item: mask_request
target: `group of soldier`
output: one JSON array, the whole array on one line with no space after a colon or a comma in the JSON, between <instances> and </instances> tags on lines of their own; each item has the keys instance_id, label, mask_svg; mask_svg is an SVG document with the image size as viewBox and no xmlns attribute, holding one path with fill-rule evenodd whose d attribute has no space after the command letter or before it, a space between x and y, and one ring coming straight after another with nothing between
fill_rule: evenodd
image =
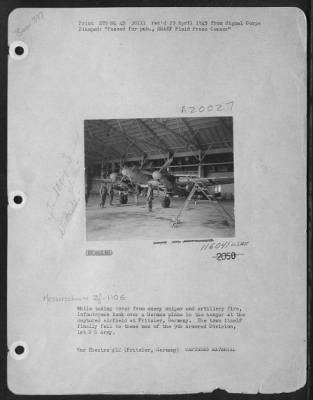
<instances>
[{"instance_id":1,"label":"group of soldier","mask_svg":"<svg viewBox=\"0 0 313 400\"><path fill-rule=\"evenodd\" d=\"M110 205L113 205L114 193L113 185L110 183L107 184L103 183L100 186L99 192L100 196L100 207L103 208L105 204L107 195L109 195L110 199Z\"/></svg>"},{"instance_id":2,"label":"group of soldier","mask_svg":"<svg viewBox=\"0 0 313 400\"><path fill-rule=\"evenodd\" d=\"M100 198L100 208L104 208L106 202L106 198L109 194L110 202L110 206L114 205L113 204L114 196L114 191L113 184L111 183L102 183L100 186L99 192ZM146 192L147 206L149 211L152 211L153 201L153 186L148 184L148 188ZM135 186L134 194L135 204L138 205L139 203L139 197L141 193L141 189L139 185ZM120 204L124 204L127 202L128 196L128 192L122 191L120 191Z\"/></svg>"}]
</instances>

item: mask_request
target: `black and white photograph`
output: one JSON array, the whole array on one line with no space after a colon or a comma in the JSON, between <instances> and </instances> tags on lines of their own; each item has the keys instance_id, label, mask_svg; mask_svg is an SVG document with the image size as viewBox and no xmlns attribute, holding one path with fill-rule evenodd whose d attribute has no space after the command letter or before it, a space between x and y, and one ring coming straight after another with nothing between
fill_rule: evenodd
<instances>
[{"instance_id":1,"label":"black and white photograph","mask_svg":"<svg viewBox=\"0 0 313 400\"><path fill-rule=\"evenodd\" d=\"M233 117L192 118L120 119L86 120L84 125L85 143L85 191L86 213L86 232L87 240L92 241L131 239L189 238L202 239L217 237L233 237L235 232L234 213L234 168L233 145Z\"/></svg>"},{"instance_id":2,"label":"black and white photograph","mask_svg":"<svg viewBox=\"0 0 313 400\"><path fill-rule=\"evenodd\" d=\"M291 400L294 391L301 392L308 381L307 268L307 203L307 111L307 18L297 7L113 7L15 8L9 16L4 52L8 52L7 63L7 177L5 209L7 213L7 338L3 346L7 367L7 387L11 394L26 396L159 395L223 394L254 396L285 394Z\"/></svg>"}]
</instances>

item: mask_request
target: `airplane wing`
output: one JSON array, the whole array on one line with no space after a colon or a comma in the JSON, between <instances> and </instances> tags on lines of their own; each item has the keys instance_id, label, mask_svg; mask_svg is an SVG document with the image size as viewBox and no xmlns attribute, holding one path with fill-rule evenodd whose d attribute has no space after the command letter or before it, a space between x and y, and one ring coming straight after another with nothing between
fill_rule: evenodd
<instances>
[{"instance_id":1,"label":"airplane wing","mask_svg":"<svg viewBox=\"0 0 313 400\"><path fill-rule=\"evenodd\" d=\"M132 186L128 183L130 182L125 182L121 180L112 181L110 178L96 178L95 181L103 183L109 183L113 185L113 189L121 191L122 190L130 189L131 187Z\"/></svg>"},{"instance_id":2,"label":"airplane wing","mask_svg":"<svg viewBox=\"0 0 313 400\"><path fill-rule=\"evenodd\" d=\"M233 176L231 177L214 177L200 178L196 178L180 179L178 182L179 185L182 186L195 183L200 183L205 186L212 186L228 184L233 184L234 182L234 178Z\"/></svg>"},{"instance_id":3,"label":"airplane wing","mask_svg":"<svg viewBox=\"0 0 313 400\"><path fill-rule=\"evenodd\" d=\"M95 178L97 179L93 179L98 182L108 183L112 183L112 180L109 178Z\"/></svg>"},{"instance_id":4,"label":"airplane wing","mask_svg":"<svg viewBox=\"0 0 313 400\"><path fill-rule=\"evenodd\" d=\"M174 154L175 153L172 153L169 159L165 161L165 162L161 167L157 168L148 168L148 166L145 168L141 168L140 171L143 174L148 175L152 175L154 171L155 172L157 171L161 173L164 169L165 169L173 162Z\"/></svg>"}]
</instances>

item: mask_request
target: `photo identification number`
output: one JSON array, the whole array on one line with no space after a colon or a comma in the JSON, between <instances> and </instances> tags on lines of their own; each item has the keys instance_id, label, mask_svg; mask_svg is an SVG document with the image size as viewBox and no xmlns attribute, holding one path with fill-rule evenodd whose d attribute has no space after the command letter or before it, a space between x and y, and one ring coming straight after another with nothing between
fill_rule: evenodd
<instances>
[{"instance_id":1,"label":"photo identification number","mask_svg":"<svg viewBox=\"0 0 313 400\"><path fill-rule=\"evenodd\" d=\"M226 102L218 104L212 104L196 106L192 105L183 105L181 108L180 113L183 114L206 113L217 112L232 112L234 104L234 101L228 101L230 102Z\"/></svg>"},{"instance_id":2,"label":"photo identification number","mask_svg":"<svg viewBox=\"0 0 313 400\"><path fill-rule=\"evenodd\" d=\"M216 253L216 257L217 261L231 260L235 260L236 258L236 252L224 252L220 253Z\"/></svg>"}]
</instances>

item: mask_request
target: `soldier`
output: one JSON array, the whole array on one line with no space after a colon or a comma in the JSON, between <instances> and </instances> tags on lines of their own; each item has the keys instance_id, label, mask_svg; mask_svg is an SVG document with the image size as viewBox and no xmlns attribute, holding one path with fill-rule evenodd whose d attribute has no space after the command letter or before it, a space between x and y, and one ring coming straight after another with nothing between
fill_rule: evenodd
<instances>
[{"instance_id":1,"label":"soldier","mask_svg":"<svg viewBox=\"0 0 313 400\"><path fill-rule=\"evenodd\" d=\"M152 212L153 198L153 186L150 184L149 183L147 194L147 201L149 212Z\"/></svg>"},{"instance_id":2,"label":"soldier","mask_svg":"<svg viewBox=\"0 0 313 400\"><path fill-rule=\"evenodd\" d=\"M113 203L114 193L113 185L114 184L110 183L108 185L108 191L110 198L110 204L112 207Z\"/></svg>"},{"instance_id":3,"label":"soldier","mask_svg":"<svg viewBox=\"0 0 313 400\"><path fill-rule=\"evenodd\" d=\"M138 206L138 202L140 193L140 186L138 185L135 186L134 197L135 201L135 205Z\"/></svg>"},{"instance_id":4,"label":"soldier","mask_svg":"<svg viewBox=\"0 0 313 400\"><path fill-rule=\"evenodd\" d=\"M106 183L101 183L99 192L100 196L100 207L103 208L105 204L107 193L107 188L105 184Z\"/></svg>"}]
</instances>

